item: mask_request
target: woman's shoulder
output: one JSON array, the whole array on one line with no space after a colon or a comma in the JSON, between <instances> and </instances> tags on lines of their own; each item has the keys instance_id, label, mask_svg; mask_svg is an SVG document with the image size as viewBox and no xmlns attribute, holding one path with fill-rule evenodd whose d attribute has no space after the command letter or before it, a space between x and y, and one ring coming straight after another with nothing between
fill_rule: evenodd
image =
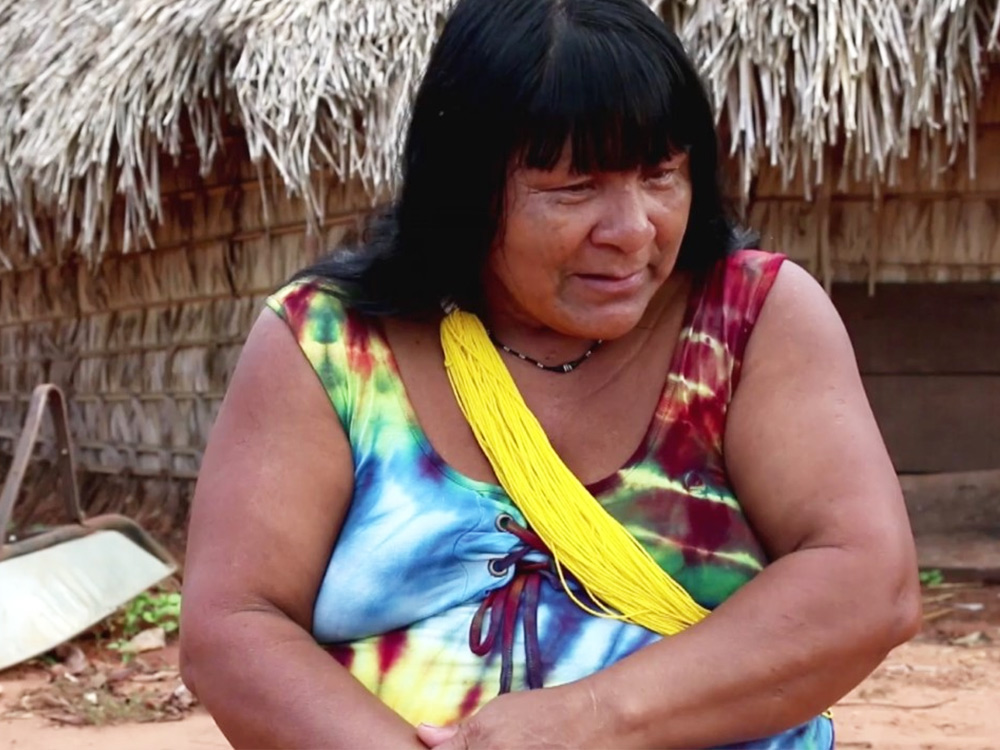
<instances>
[{"instance_id":1,"label":"woman's shoulder","mask_svg":"<svg viewBox=\"0 0 1000 750\"><path fill-rule=\"evenodd\" d=\"M352 299L348 285L325 277L309 275L293 278L266 298L265 304L288 322L305 314L321 311L345 319L352 306Z\"/></svg>"},{"instance_id":2,"label":"woman's shoulder","mask_svg":"<svg viewBox=\"0 0 1000 750\"><path fill-rule=\"evenodd\" d=\"M752 248L744 248L733 251L720 261L716 268L716 273L721 273L727 287L735 288L744 287L749 285L772 284L787 257L782 253L769 250Z\"/></svg>"},{"instance_id":3,"label":"woman's shoulder","mask_svg":"<svg viewBox=\"0 0 1000 750\"><path fill-rule=\"evenodd\" d=\"M309 275L294 278L266 298L265 305L288 325L299 339L315 339L329 344L342 339L354 339L365 336L373 326L370 317L357 309L350 284L326 277Z\"/></svg>"},{"instance_id":4,"label":"woman's shoulder","mask_svg":"<svg viewBox=\"0 0 1000 750\"><path fill-rule=\"evenodd\" d=\"M381 340L378 321L353 306L350 286L325 277L308 275L294 278L266 298L265 305L285 323L306 359L319 378L345 429L350 430L354 406L361 385L370 378Z\"/></svg>"},{"instance_id":5,"label":"woman's shoulder","mask_svg":"<svg viewBox=\"0 0 1000 750\"><path fill-rule=\"evenodd\" d=\"M702 291L702 306L710 310L715 310L730 319L738 318L750 325L755 321L786 259L784 254L758 249L740 249L732 252L715 263L704 280Z\"/></svg>"},{"instance_id":6,"label":"woman's shoulder","mask_svg":"<svg viewBox=\"0 0 1000 750\"><path fill-rule=\"evenodd\" d=\"M730 362L734 378L738 378L739 367L748 342L786 258L783 254L757 249L738 249L716 262L703 278L691 327L700 335L714 340Z\"/></svg>"}]
</instances>

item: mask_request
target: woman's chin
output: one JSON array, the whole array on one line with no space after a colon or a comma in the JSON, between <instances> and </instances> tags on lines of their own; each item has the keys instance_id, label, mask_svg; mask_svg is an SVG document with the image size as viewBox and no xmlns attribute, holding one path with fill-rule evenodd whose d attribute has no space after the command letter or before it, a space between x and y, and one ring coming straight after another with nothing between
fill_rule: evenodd
<instances>
[{"instance_id":1,"label":"woman's chin","mask_svg":"<svg viewBox=\"0 0 1000 750\"><path fill-rule=\"evenodd\" d=\"M623 309L609 310L605 308L576 311L562 332L569 335L583 339L611 341L625 336L637 327L643 318L645 311L645 306L636 305L634 309Z\"/></svg>"}]
</instances>

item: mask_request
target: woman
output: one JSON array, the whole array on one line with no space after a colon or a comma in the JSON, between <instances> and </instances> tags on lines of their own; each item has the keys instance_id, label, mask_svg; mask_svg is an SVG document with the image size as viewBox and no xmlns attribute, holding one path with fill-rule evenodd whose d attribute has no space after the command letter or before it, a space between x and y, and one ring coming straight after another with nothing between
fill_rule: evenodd
<instances>
[{"instance_id":1,"label":"woman","mask_svg":"<svg viewBox=\"0 0 1000 750\"><path fill-rule=\"evenodd\" d=\"M807 274L778 255L762 253L726 217L717 180L716 138L710 104L678 40L640 0L460 0L444 29L415 102L398 201L370 232L367 248L312 267L272 297L249 337L203 460L190 528L182 633L184 676L234 745L249 747L676 747L831 748L832 724L823 713L919 626L919 601L912 542L895 475L866 401L847 336L828 299ZM462 348L441 320L455 308L481 319L514 384L556 451L532 450L497 426L519 471L554 457L580 489L637 548L698 612L666 638L642 624L660 605L627 611L588 583L585 563L618 564L603 532L576 534L584 556L572 563L525 509L535 498L507 491L467 402L495 396L493 386L461 392L456 380ZM549 519L580 521L569 506ZM624 598L649 594L622 583Z\"/></svg>"}]
</instances>

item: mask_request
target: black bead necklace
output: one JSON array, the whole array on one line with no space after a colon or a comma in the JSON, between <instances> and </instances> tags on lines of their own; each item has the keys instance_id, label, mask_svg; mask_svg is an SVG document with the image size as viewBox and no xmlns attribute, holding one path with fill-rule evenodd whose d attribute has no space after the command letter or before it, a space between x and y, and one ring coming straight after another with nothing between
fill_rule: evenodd
<instances>
[{"instance_id":1,"label":"black bead necklace","mask_svg":"<svg viewBox=\"0 0 1000 750\"><path fill-rule=\"evenodd\" d=\"M488 330L488 334L492 343L503 351L520 359L534 365L538 368L546 371L565 374L573 371L594 354L605 341L601 339L595 340L587 350L577 359L558 365L547 365L500 342L494 335L492 331Z\"/></svg>"}]
</instances>

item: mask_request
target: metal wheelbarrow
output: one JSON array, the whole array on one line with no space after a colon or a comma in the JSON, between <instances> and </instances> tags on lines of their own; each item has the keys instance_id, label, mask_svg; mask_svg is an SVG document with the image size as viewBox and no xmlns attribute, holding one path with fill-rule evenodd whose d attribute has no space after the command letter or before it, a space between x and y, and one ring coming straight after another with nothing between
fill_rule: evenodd
<instances>
[{"instance_id":1,"label":"metal wheelbarrow","mask_svg":"<svg viewBox=\"0 0 1000 750\"><path fill-rule=\"evenodd\" d=\"M179 567L170 554L133 520L115 513L86 519L81 509L65 397L59 388L48 383L34 388L25 424L0 496L0 671L46 652L94 626L137 595L176 572ZM8 542L8 528L17 496L49 405L55 428L62 499L69 522L18 541Z\"/></svg>"}]
</instances>

